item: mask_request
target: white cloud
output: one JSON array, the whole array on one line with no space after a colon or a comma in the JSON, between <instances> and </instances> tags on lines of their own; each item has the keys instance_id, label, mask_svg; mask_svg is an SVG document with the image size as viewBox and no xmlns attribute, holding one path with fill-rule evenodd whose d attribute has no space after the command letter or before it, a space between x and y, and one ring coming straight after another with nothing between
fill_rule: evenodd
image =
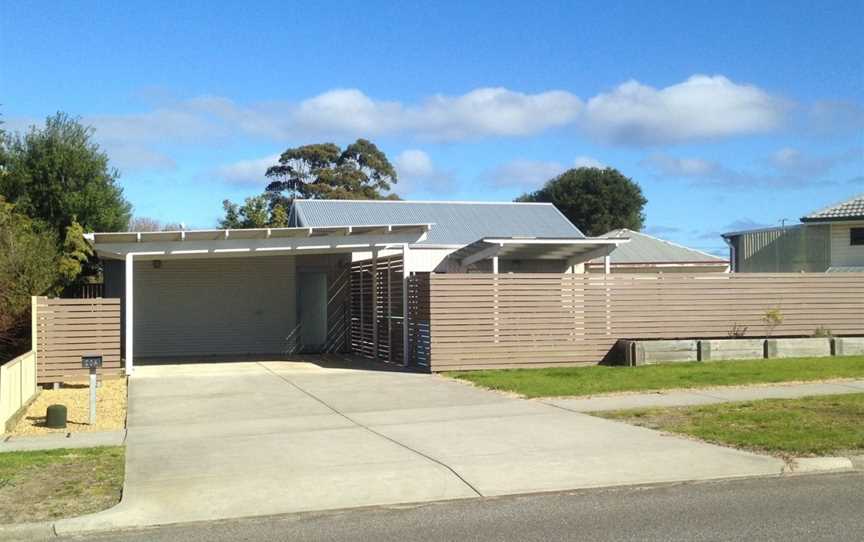
<instances>
[{"instance_id":1,"label":"white cloud","mask_svg":"<svg viewBox=\"0 0 864 542\"><path fill-rule=\"evenodd\" d=\"M675 157L664 154L653 154L639 163L659 176L720 185L733 185L743 188L799 188L807 186L833 184L837 182L826 177L839 165L847 162L860 161L864 156L861 148L853 148L837 154L816 156L793 148L781 148L759 161L762 167L742 169L727 167L717 162L698 158L687 158Z\"/></svg>"},{"instance_id":2,"label":"white cloud","mask_svg":"<svg viewBox=\"0 0 864 542\"><path fill-rule=\"evenodd\" d=\"M594 168L603 169L607 167L607 166L598 160L592 157L586 156L578 156L573 163L574 167L579 168Z\"/></svg>"},{"instance_id":3,"label":"white cloud","mask_svg":"<svg viewBox=\"0 0 864 542\"><path fill-rule=\"evenodd\" d=\"M663 154L654 154L643 160L640 164L653 169L660 174L672 177L710 177L715 176L723 171L722 166L718 163L698 158L682 158L674 157Z\"/></svg>"},{"instance_id":4,"label":"white cloud","mask_svg":"<svg viewBox=\"0 0 864 542\"><path fill-rule=\"evenodd\" d=\"M215 176L232 183L245 184L260 184L264 182L266 170L278 162L280 154L274 154L262 158L242 160L219 167L214 172Z\"/></svg>"},{"instance_id":5,"label":"white cloud","mask_svg":"<svg viewBox=\"0 0 864 542\"><path fill-rule=\"evenodd\" d=\"M790 148L783 148L771 154L768 160L771 165L780 172L789 175L796 175L819 176L829 172L838 161L832 157L817 157L807 155L799 150Z\"/></svg>"},{"instance_id":6,"label":"white cloud","mask_svg":"<svg viewBox=\"0 0 864 542\"><path fill-rule=\"evenodd\" d=\"M435 169L431 159L427 153L421 150L413 149L402 151L397 157L394 162L399 177L427 177L435 174Z\"/></svg>"},{"instance_id":7,"label":"white cloud","mask_svg":"<svg viewBox=\"0 0 864 542\"><path fill-rule=\"evenodd\" d=\"M500 186L513 186L528 189L537 189L545 182L563 173L567 168L560 163L553 161L543 161L516 159L493 168L484 173L482 177L487 181Z\"/></svg>"},{"instance_id":8,"label":"white cloud","mask_svg":"<svg viewBox=\"0 0 864 542\"><path fill-rule=\"evenodd\" d=\"M500 186L518 187L524 189L537 189L547 181L560 175L567 170L568 166L556 161L546 161L522 159L516 159L490 169L482 174L482 180ZM579 168L583 167L603 169L607 166L595 158L587 156L578 156L568 168Z\"/></svg>"},{"instance_id":9,"label":"white cloud","mask_svg":"<svg viewBox=\"0 0 864 542\"><path fill-rule=\"evenodd\" d=\"M424 151L417 149L409 149L402 152L395 158L394 163L398 176L398 183L392 187L394 191L401 194L424 191L432 188L439 189L446 188L453 181L453 172L442 170L435 165L429 155Z\"/></svg>"},{"instance_id":10,"label":"white cloud","mask_svg":"<svg viewBox=\"0 0 864 542\"><path fill-rule=\"evenodd\" d=\"M789 104L755 86L737 84L722 76L695 75L681 83L659 89L631 80L620 85L611 92L600 94L588 100L582 121L583 129L597 138L613 143L635 145L656 145L769 132L778 129L783 124Z\"/></svg>"}]
</instances>

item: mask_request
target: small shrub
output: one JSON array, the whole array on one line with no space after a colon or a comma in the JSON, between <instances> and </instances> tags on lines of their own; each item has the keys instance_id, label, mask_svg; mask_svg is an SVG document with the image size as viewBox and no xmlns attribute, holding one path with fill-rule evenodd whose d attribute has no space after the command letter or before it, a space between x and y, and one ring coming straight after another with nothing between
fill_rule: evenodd
<instances>
[{"instance_id":1,"label":"small shrub","mask_svg":"<svg viewBox=\"0 0 864 542\"><path fill-rule=\"evenodd\" d=\"M763 317L763 321L766 327L766 337L771 337L775 329L783 323L784 317L779 307L777 308L767 310Z\"/></svg>"},{"instance_id":2,"label":"small shrub","mask_svg":"<svg viewBox=\"0 0 864 542\"><path fill-rule=\"evenodd\" d=\"M735 321L730 328L727 333L729 337L734 338L740 338L745 336L748 330L748 326L740 325Z\"/></svg>"},{"instance_id":3,"label":"small shrub","mask_svg":"<svg viewBox=\"0 0 864 542\"><path fill-rule=\"evenodd\" d=\"M829 338L834 336L831 330L821 325L819 325L813 332L812 336L818 338L825 337Z\"/></svg>"}]
</instances>

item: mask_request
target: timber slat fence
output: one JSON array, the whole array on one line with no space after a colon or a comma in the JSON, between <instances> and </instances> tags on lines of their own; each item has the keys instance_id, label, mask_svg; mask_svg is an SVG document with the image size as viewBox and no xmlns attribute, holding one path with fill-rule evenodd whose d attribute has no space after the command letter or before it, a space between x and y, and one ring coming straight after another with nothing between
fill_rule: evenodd
<instances>
[{"instance_id":1,"label":"timber slat fence","mask_svg":"<svg viewBox=\"0 0 864 542\"><path fill-rule=\"evenodd\" d=\"M652 338L724 338L734 330L747 337L810 336L820 326L837 335L864 335L864 274L756 274L647 275L545 274L428 274L411 277L415 291L427 298L413 301L418 310L415 326L425 326L428 337L425 344L412 347L428 358L432 371L470 369L595 364L605 359L619 339ZM765 321L767 311L777 310L784 321L772 329Z\"/></svg>"},{"instance_id":2,"label":"timber slat fence","mask_svg":"<svg viewBox=\"0 0 864 542\"><path fill-rule=\"evenodd\" d=\"M121 357L121 299L111 298L79 299L50 299L46 297L36 297L33 303L33 347L37 361L37 380L40 384L87 378L89 371L81 367L81 355L94 354L103 356L103 367L97 371L104 375L119 375L123 373Z\"/></svg>"}]
</instances>

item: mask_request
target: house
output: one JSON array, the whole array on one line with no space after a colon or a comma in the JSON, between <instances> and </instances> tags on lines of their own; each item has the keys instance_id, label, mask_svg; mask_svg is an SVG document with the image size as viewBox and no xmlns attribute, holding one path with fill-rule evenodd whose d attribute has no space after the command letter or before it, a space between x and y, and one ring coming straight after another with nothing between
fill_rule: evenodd
<instances>
[{"instance_id":1,"label":"house","mask_svg":"<svg viewBox=\"0 0 864 542\"><path fill-rule=\"evenodd\" d=\"M210 356L269 356L305 352L340 351L350 346L348 337L357 327L376 356L385 348L392 359L408 351L409 307L408 277L415 272L572 272L591 259L608 256L615 248L629 241L625 238L587 238L551 204L535 203L416 202L404 201L295 201L289 212L289 227L236 230L204 230L161 232L94 233L86 236L103 262L105 296L122 298L123 356L129 373L137 360L206 359Z\"/></svg>"},{"instance_id":2,"label":"house","mask_svg":"<svg viewBox=\"0 0 864 542\"><path fill-rule=\"evenodd\" d=\"M733 272L864 272L864 194L860 194L845 201L814 212L801 218L801 224L726 233L722 235L730 248L730 258Z\"/></svg>"},{"instance_id":3,"label":"house","mask_svg":"<svg viewBox=\"0 0 864 542\"><path fill-rule=\"evenodd\" d=\"M613 230L601 236L604 238L617 239L627 238L629 242L619 246L609 255L610 273L696 273L717 272L724 273L729 271L729 262L725 259L705 252L690 248L643 233L624 228ZM585 272L602 273L606 271L603 259L596 259L586 263Z\"/></svg>"}]
</instances>

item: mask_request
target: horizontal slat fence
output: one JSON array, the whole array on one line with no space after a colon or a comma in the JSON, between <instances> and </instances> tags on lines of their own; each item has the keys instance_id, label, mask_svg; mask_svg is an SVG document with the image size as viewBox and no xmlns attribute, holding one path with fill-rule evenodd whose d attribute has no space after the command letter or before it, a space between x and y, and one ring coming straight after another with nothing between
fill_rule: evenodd
<instances>
[{"instance_id":1,"label":"horizontal slat fence","mask_svg":"<svg viewBox=\"0 0 864 542\"><path fill-rule=\"evenodd\" d=\"M90 371L81 367L81 357L86 354L103 355L103 367L97 371L104 375L119 375L123 373L121 357L121 308L120 299L110 298L80 299L52 299L38 296L34 303L34 348L37 358L37 382L42 383L52 383L86 378Z\"/></svg>"},{"instance_id":2,"label":"horizontal slat fence","mask_svg":"<svg viewBox=\"0 0 864 542\"><path fill-rule=\"evenodd\" d=\"M503 367L541 367L563 365L594 364L603 360L619 339L728 337L734 328L748 337L812 335L818 326L838 335L864 335L864 274L755 274L648 275L538 274L434 274L428 277L429 360L433 371ZM773 330L765 323L766 312L777 309L784 321Z\"/></svg>"}]
</instances>

